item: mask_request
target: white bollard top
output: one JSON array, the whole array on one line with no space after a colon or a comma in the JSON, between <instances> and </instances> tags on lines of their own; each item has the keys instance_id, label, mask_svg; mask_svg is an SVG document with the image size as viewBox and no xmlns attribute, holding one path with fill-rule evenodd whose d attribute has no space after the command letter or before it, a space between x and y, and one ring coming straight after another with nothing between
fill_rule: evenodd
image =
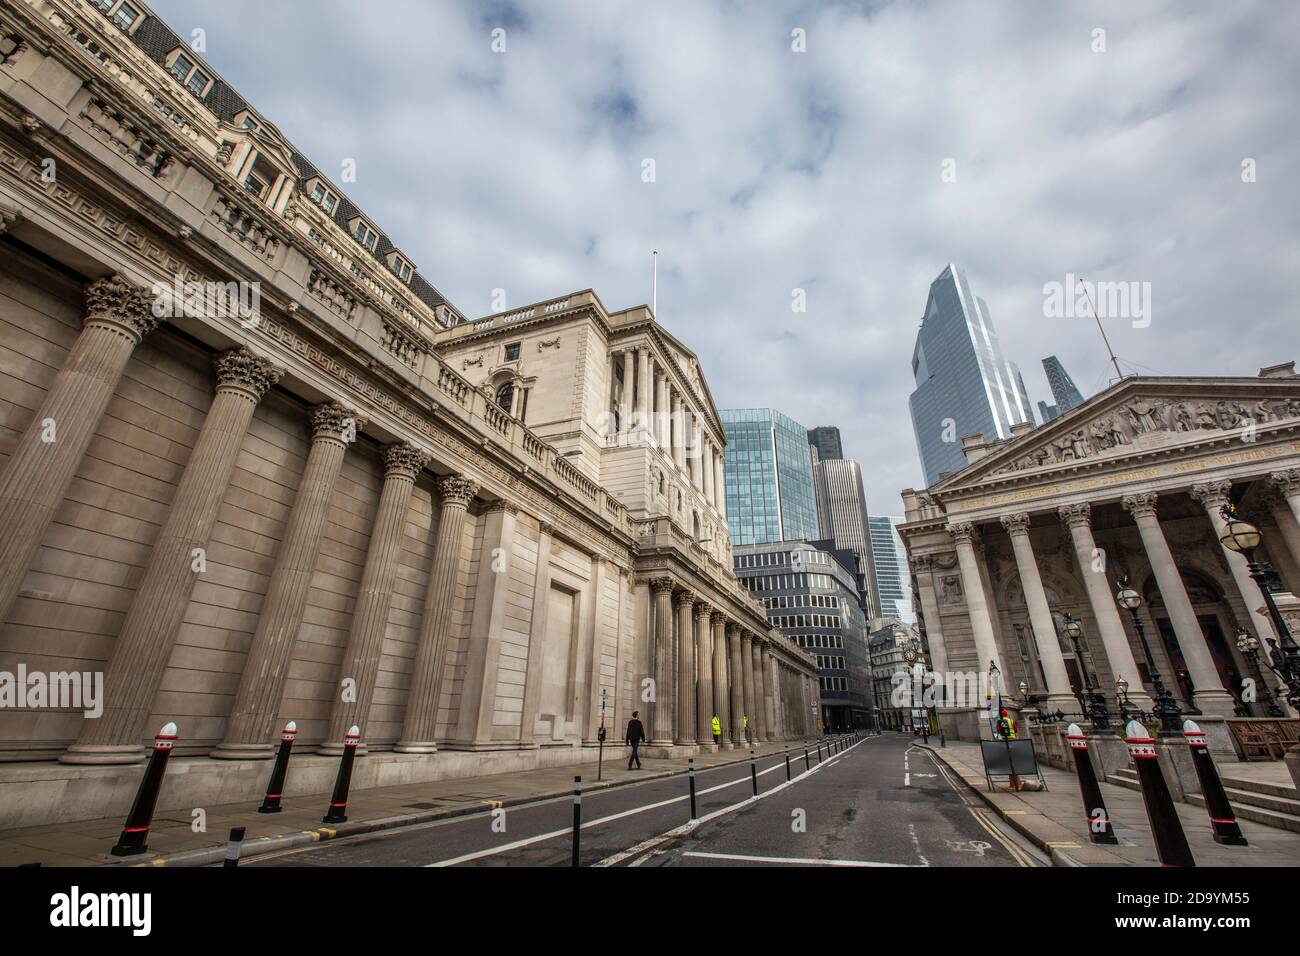
<instances>
[{"instance_id":1,"label":"white bollard top","mask_svg":"<svg viewBox=\"0 0 1300 956\"><path fill-rule=\"evenodd\" d=\"M286 724L284 728L284 732L289 733L296 733L298 728L297 727L296 721L291 720Z\"/></svg>"},{"instance_id":2,"label":"white bollard top","mask_svg":"<svg viewBox=\"0 0 1300 956\"><path fill-rule=\"evenodd\" d=\"M1184 721L1183 728L1184 735L1199 735L1203 733L1200 727L1192 720L1188 719Z\"/></svg>"},{"instance_id":3,"label":"white bollard top","mask_svg":"<svg viewBox=\"0 0 1300 956\"><path fill-rule=\"evenodd\" d=\"M174 722L167 722L160 730L157 736L160 737L168 737L175 738L178 734L178 725Z\"/></svg>"},{"instance_id":4,"label":"white bollard top","mask_svg":"<svg viewBox=\"0 0 1300 956\"><path fill-rule=\"evenodd\" d=\"M1147 740L1151 739L1147 728L1139 721L1135 719L1128 722L1125 732L1127 738Z\"/></svg>"},{"instance_id":5,"label":"white bollard top","mask_svg":"<svg viewBox=\"0 0 1300 956\"><path fill-rule=\"evenodd\" d=\"M1067 736L1074 737L1082 736L1083 733L1081 727L1076 723L1072 723L1068 725L1066 732Z\"/></svg>"}]
</instances>

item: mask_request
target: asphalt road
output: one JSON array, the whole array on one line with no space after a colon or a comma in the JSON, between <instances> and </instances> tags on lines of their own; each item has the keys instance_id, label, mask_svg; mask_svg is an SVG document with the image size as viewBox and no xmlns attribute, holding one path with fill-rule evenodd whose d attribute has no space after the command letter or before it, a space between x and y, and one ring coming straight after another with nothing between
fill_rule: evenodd
<instances>
[{"instance_id":1,"label":"asphalt road","mask_svg":"<svg viewBox=\"0 0 1300 956\"><path fill-rule=\"evenodd\" d=\"M944 771L908 737L887 735L863 740L819 765L814 754L806 772L801 750L791 753L792 783L786 785L784 760L778 755L757 760L760 799L753 800L749 763L701 770L697 775L697 824L691 824L686 777L679 776L584 794L579 863L584 866L651 865L889 865L922 866L1036 865L1042 859L994 825L977 798L946 778ZM244 866L568 866L571 862L573 805L569 797L346 839L246 860Z\"/></svg>"}]
</instances>

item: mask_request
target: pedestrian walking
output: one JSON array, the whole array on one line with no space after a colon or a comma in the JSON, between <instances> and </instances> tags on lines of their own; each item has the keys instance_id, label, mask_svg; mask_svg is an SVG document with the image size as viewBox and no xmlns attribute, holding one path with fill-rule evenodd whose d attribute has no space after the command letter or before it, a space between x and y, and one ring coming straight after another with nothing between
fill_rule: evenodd
<instances>
[{"instance_id":1,"label":"pedestrian walking","mask_svg":"<svg viewBox=\"0 0 1300 956\"><path fill-rule=\"evenodd\" d=\"M749 730L749 719L747 714L742 716L744 737L747 743L750 743Z\"/></svg>"},{"instance_id":2,"label":"pedestrian walking","mask_svg":"<svg viewBox=\"0 0 1300 956\"><path fill-rule=\"evenodd\" d=\"M639 716L639 711L634 711L628 723L625 738L627 744L631 749L627 769L632 770L634 761L637 769L641 769L641 762L639 758L639 744L646 739L644 728Z\"/></svg>"}]
</instances>

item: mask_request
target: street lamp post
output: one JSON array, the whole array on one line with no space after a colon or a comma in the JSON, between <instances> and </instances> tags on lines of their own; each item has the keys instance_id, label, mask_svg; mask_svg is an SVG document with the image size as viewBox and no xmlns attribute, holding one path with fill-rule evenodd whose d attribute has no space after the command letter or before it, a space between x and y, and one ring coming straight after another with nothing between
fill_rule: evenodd
<instances>
[{"instance_id":1,"label":"street lamp post","mask_svg":"<svg viewBox=\"0 0 1300 956\"><path fill-rule=\"evenodd\" d=\"M1182 733L1182 719L1177 702L1165 687L1146 637L1144 626L1137 611L1142 603L1142 596L1128 584L1127 579L1122 579L1116 597L1117 602L1129 611L1147 662L1152 685L1156 692L1154 712L1160 720L1161 734L1178 735Z\"/></svg>"},{"instance_id":2,"label":"street lamp post","mask_svg":"<svg viewBox=\"0 0 1300 956\"><path fill-rule=\"evenodd\" d=\"M1250 660L1257 680L1262 687L1263 701L1268 716L1278 718L1284 717L1285 713L1278 703L1271 687L1264 674L1259 655L1259 640L1242 628L1238 628L1236 635L1236 646L1241 653Z\"/></svg>"},{"instance_id":3,"label":"street lamp post","mask_svg":"<svg viewBox=\"0 0 1300 956\"><path fill-rule=\"evenodd\" d=\"M1241 518L1230 501L1220 510L1226 524L1219 540L1226 549L1242 554L1246 559L1249 576L1258 584L1280 643L1271 650L1272 668L1288 685L1287 701L1300 710L1300 648L1296 644L1273 598L1273 586L1276 580L1276 572L1270 565L1255 560L1255 552L1262 540L1262 535L1257 527Z\"/></svg>"},{"instance_id":4,"label":"street lamp post","mask_svg":"<svg viewBox=\"0 0 1300 956\"><path fill-rule=\"evenodd\" d=\"M1085 687L1079 696L1080 707L1092 722L1094 735L1112 733L1109 721L1109 716L1104 696L1094 682L1083 656L1081 643L1083 631L1082 626L1078 619L1067 613L1064 627L1064 631L1071 642Z\"/></svg>"},{"instance_id":5,"label":"street lamp post","mask_svg":"<svg viewBox=\"0 0 1300 956\"><path fill-rule=\"evenodd\" d=\"M1127 726L1129 709L1128 707L1129 703L1128 693L1129 683L1122 675L1116 680L1117 694L1117 702L1122 725Z\"/></svg>"}]
</instances>

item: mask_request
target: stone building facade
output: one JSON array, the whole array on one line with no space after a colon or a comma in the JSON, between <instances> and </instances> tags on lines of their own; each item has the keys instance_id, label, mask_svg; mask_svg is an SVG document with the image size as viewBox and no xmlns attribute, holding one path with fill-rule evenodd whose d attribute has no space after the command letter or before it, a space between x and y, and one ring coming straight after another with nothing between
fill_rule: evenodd
<instances>
[{"instance_id":1,"label":"stone building facade","mask_svg":"<svg viewBox=\"0 0 1300 956\"><path fill-rule=\"evenodd\" d=\"M181 731L160 807L191 807L258 797L282 724L299 724L291 793L327 790L344 733L359 724L365 748L353 784L361 787L587 761L603 719L615 741L636 708L661 754L713 746L699 713L722 712L734 745L739 713L754 713L762 740L812 732L784 698L816 679L813 659L768 625L764 608L736 582L723 510L722 429L697 358L641 308L610 313L590 290L469 322L361 210L141 3L3 0L0 4L0 673L103 674L102 714L54 705L0 708L0 827L119 813L130 799L151 734L173 719Z\"/></svg>"},{"instance_id":2,"label":"stone building facade","mask_svg":"<svg viewBox=\"0 0 1300 956\"><path fill-rule=\"evenodd\" d=\"M1257 377L1128 377L1042 427L1017 426L1008 439L986 443L980 435L963 439L968 466L922 491L904 490L906 521L898 528L907 548L916 605L936 672L987 674L995 664L1005 700L1015 700L1022 680L1043 710L1079 714L1077 696L1090 676L1115 707L1118 679L1127 680L1132 707L1150 710L1152 689L1147 656L1129 610L1116 605L1117 588L1125 580L1144 597L1138 612L1158 672L1181 706L1209 729L1234 715L1263 716L1263 688L1278 684L1236 648L1241 629L1264 642L1277 637L1258 584L1248 574L1245 558L1219 544L1223 504L1231 502L1264 533L1258 558L1273 565L1287 590L1300 588L1300 381L1290 363L1262 370ZM943 714L951 733L977 734L969 702L949 698ZM1084 636L1077 647L1063 631L1067 616L1081 621Z\"/></svg>"}]
</instances>

